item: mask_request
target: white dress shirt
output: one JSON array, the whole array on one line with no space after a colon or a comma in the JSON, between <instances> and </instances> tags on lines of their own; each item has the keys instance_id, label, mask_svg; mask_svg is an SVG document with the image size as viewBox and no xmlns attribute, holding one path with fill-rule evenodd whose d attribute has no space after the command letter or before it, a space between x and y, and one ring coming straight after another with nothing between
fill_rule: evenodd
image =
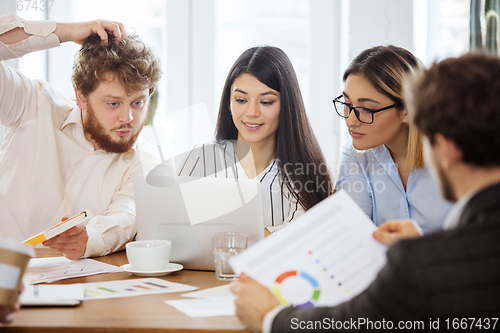
<instances>
[{"instance_id":1,"label":"white dress shirt","mask_svg":"<svg viewBox=\"0 0 500 333\"><path fill-rule=\"evenodd\" d=\"M243 179L249 178L239 161L234 151L233 144L229 141L225 141L218 143L210 143L198 145L189 152L176 158L174 162L176 174L180 176L234 178ZM304 213L304 209L289 192L287 187L281 180L278 173L279 170L277 160L273 160L256 178L260 181L264 218L264 225L267 226L269 231L274 232Z\"/></svg>"},{"instance_id":2,"label":"white dress shirt","mask_svg":"<svg viewBox=\"0 0 500 333\"><path fill-rule=\"evenodd\" d=\"M448 230L456 228L458 225L459 220L465 207L475 194L477 194L477 191L470 191L467 193L454 204L445 220L443 224L443 229Z\"/></svg>"},{"instance_id":3,"label":"white dress shirt","mask_svg":"<svg viewBox=\"0 0 500 333\"><path fill-rule=\"evenodd\" d=\"M0 121L5 127L5 137L0 150L0 235L22 241L58 223L62 216L72 216L90 208L95 216L87 224L88 240L85 257L103 255L119 250L136 235L133 177L155 166L157 162L154 147L137 142L132 150L122 154L108 153L96 149L85 139L81 119L81 110L57 92L46 82L29 79L19 72L0 62ZM33 36L9 46L0 42L0 61L21 56L32 51L59 46L59 38L52 33L57 25L53 22L27 22L15 16L0 17L0 34L20 26Z\"/></svg>"}]
</instances>

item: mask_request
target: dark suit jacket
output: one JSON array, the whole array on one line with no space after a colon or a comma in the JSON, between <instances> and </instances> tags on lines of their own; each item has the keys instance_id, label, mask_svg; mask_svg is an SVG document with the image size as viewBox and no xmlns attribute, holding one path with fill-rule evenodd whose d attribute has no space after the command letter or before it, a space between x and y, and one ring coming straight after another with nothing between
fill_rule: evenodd
<instances>
[{"instance_id":1,"label":"dark suit jacket","mask_svg":"<svg viewBox=\"0 0 500 333\"><path fill-rule=\"evenodd\" d=\"M400 320L422 320L429 331L429 319L439 319L441 331L447 327L446 318L451 329L454 318L475 318L500 317L500 183L476 193L465 206L456 229L437 232L416 239L400 241L389 248L387 254L388 261L372 284L362 293L350 301L334 307L319 307L307 309L288 308L280 312L273 322L272 332L293 332L309 330L297 330L301 320L304 329L308 321L342 321L360 318L380 321L384 319L393 321L395 328ZM360 331L373 331L368 327L352 326L345 332ZM320 326L326 331L328 327L319 325L308 331L321 331ZM500 331L500 318L495 328Z\"/></svg>"}]
</instances>

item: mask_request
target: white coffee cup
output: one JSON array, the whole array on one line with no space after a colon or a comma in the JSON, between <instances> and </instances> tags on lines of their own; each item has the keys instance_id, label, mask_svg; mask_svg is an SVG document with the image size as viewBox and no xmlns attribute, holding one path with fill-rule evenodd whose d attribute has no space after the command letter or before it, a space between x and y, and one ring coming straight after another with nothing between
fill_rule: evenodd
<instances>
[{"instance_id":1,"label":"white coffee cup","mask_svg":"<svg viewBox=\"0 0 500 333\"><path fill-rule=\"evenodd\" d=\"M126 244L126 252L128 260L131 266L131 269L139 271L158 271L165 270L168 266L171 253L171 242L167 240L140 240L132 242Z\"/></svg>"},{"instance_id":2,"label":"white coffee cup","mask_svg":"<svg viewBox=\"0 0 500 333\"><path fill-rule=\"evenodd\" d=\"M30 258L35 256L35 252L33 247L28 245L20 244L18 242L0 237L0 305L5 306L10 306L14 304L17 298L22 282L22 277L27 266Z\"/></svg>"}]
</instances>

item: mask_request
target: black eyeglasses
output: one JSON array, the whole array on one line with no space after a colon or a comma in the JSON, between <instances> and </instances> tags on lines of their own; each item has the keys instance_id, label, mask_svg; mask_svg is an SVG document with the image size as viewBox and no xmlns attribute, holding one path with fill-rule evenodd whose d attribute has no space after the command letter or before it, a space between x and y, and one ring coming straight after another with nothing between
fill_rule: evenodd
<instances>
[{"instance_id":1,"label":"black eyeglasses","mask_svg":"<svg viewBox=\"0 0 500 333\"><path fill-rule=\"evenodd\" d=\"M356 117L360 122L364 123L369 124L373 123L375 113L390 109L396 107L402 106L402 103L395 103L389 106L380 109L374 110L362 107L353 107L352 104L347 103L341 100L345 97L341 95L333 100L334 107L338 115L344 118L348 118L351 112L354 111Z\"/></svg>"}]
</instances>

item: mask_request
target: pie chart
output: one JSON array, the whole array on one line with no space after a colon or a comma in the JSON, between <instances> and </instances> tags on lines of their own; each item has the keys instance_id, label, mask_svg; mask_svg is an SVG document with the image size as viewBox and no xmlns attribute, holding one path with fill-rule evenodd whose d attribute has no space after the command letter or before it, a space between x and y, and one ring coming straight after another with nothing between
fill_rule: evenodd
<instances>
[{"instance_id":1,"label":"pie chart","mask_svg":"<svg viewBox=\"0 0 500 333\"><path fill-rule=\"evenodd\" d=\"M313 292L311 296L310 300L307 301L301 304L297 304L294 306L301 307L311 307L315 304L313 303L318 300L320 295L320 290L318 282L314 278L308 274L304 272L293 270L282 273L282 274L277 277L274 284L272 289L273 293L277 296L281 303L288 306L289 302L281 295L280 288L282 282L289 278L293 277L297 277L305 280L312 286Z\"/></svg>"}]
</instances>

